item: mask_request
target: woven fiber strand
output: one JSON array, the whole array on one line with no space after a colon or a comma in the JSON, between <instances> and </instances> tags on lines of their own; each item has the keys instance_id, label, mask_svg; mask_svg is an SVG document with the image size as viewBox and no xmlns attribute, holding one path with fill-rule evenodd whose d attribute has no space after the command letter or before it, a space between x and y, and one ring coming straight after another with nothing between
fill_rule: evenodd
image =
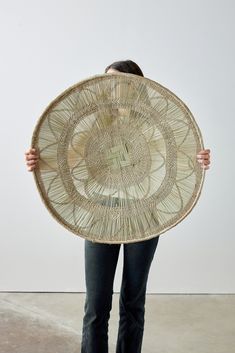
<instances>
[{"instance_id":1,"label":"woven fiber strand","mask_svg":"<svg viewBox=\"0 0 235 353\"><path fill-rule=\"evenodd\" d=\"M129 243L147 240L164 233L184 219L194 207L200 195L205 177L205 172L196 160L197 153L204 148L201 133L192 114L186 105L172 92L158 83L147 78L127 73L107 73L93 76L70 87L50 103L39 119L33 133L31 145L39 151L39 163L33 174L42 199L49 211L56 220L74 234L94 242L107 243Z\"/></svg>"}]
</instances>

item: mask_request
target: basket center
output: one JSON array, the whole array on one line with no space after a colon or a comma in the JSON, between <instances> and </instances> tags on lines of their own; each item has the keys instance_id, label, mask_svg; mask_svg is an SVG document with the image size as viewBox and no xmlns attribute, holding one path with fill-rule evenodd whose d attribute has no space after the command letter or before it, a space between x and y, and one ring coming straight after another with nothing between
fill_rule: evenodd
<instances>
[{"instance_id":1,"label":"basket center","mask_svg":"<svg viewBox=\"0 0 235 353\"><path fill-rule=\"evenodd\" d=\"M129 166L132 164L131 163L127 149L126 145L126 143L124 148L123 144L119 144L110 148L106 153L107 162L109 166L113 169L119 169L123 167Z\"/></svg>"}]
</instances>

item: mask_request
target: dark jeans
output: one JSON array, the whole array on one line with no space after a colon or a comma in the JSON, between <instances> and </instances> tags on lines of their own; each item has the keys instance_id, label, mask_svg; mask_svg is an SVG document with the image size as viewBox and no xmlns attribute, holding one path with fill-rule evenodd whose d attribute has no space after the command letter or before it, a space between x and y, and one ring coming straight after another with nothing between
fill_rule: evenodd
<instances>
[{"instance_id":1,"label":"dark jeans","mask_svg":"<svg viewBox=\"0 0 235 353\"><path fill-rule=\"evenodd\" d=\"M85 239L85 267L86 289L85 314L83 320L82 342L81 353L108 353L108 323L112 306L113 282L121 244L112 244L94 243ZM119 302L119 326L116 349L116 353L141 353L144 328L145 301L147 281L152 260L159 240L159 236L151 239L139 242L123 244L124 258L122 281Z\"/></svg>"}]
</instances>

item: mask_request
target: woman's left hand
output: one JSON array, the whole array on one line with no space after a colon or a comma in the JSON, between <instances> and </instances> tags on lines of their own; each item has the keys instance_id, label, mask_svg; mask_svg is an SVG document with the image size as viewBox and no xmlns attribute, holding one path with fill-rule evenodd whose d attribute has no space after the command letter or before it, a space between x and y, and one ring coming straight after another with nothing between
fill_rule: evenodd
<instances>
[{"instance_id":1,"label":"woman's left hand","mask_svg":"<svg viewBox=\"0 0 235 353\"><path fill-rule=\"evenodd\" d=\"M205 149L198 152L197 156L197 160L201 165L202 168L205 169L205 170L210 168L209 163L210 165L210 149Z\"/></svg>"}]
</instances>

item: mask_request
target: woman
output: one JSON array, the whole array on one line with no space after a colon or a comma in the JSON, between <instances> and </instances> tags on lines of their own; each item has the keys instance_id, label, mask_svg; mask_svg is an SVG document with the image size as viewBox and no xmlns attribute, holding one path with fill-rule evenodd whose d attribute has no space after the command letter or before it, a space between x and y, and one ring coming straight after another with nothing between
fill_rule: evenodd
<instances>
[{"instance_id":1,"label":"woman","mask_svg":"<svg viewBox=\"0 0 235 353\"><path fill-rule=\"evenodd\" d=\"M112 306L113 283L121 244L105 244L93 242L85 240L85 269L86 289L85 314L83 320L83 329L81 353L108 353L108 323ZM140 242L123 244L124 258L122 281L119 304L119 326L116 349L116 353L140 353L143 339L146 290L148 276L152 260L160 237L158 236L148 240ZM144 76L139 66L134 62L130 60L114 62L105 69L105 73L124 72ZM25 159L28 167L28 171L32 171L36 168L39 157L35 149L29 149L25 154ZM197 156L197 160L203 169L209 169L210 159L210 149L200 150Z\"/></svg>"}]
</instances>

